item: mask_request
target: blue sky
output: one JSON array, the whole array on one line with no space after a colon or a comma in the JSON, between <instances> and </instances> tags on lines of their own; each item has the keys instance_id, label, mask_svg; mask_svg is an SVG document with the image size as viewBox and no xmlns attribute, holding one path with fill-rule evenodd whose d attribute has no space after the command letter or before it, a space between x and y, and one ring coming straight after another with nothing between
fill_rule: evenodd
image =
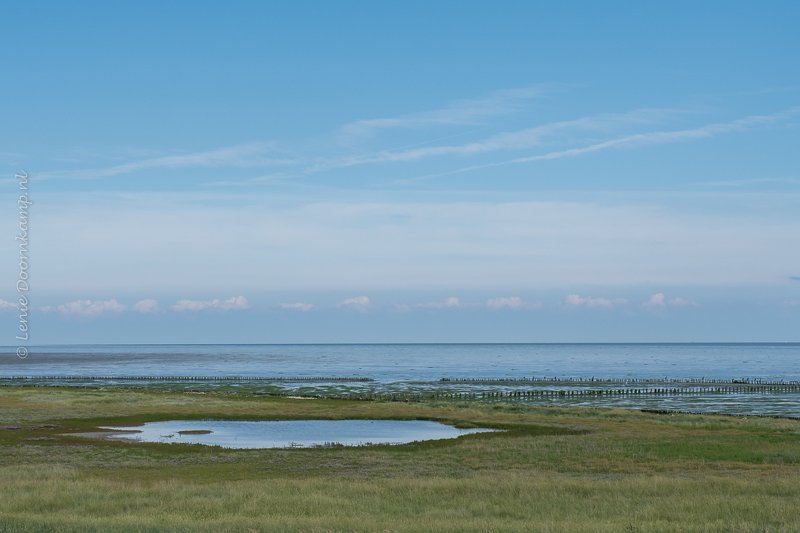
<instances>
[{"instance_id":1,"label":"blue sky","mask_svg":"<svg viewBox=\"0 0 800 533\"><path fill-rule=\"evenodd\" d=\"M1 309L12 345L16 324L16 171L31 174L31 342L166 342L797 341L800 321L800 79L797 67L799 7L796 2L550 2L383 2L198 3L187 5L36 2L5 5L0 23L2 203L0 220L9 237L1 245Z\"/></svg>"}]
</instances>

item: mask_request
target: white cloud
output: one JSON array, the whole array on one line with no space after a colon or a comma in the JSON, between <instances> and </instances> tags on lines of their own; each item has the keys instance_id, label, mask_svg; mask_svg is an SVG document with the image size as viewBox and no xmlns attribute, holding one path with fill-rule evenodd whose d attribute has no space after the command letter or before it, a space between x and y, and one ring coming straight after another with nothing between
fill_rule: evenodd
<instances>
[{"instance_id":1,"label":"white cloud","mask_svg":"<svg viewBox=\"0 0 800 533\"><path fill-rule=\"evenodd\" d=\"M590 308L609 309L626 304L628 300L620 298L611 299L600 297L585 297L575 294L571 294L566 296L564 301L565 305L573 307L581 307Z\"/></svg>"},{"instance_id":2,"label":"white cloud","mask_svg":"<svg viewBox=\"0 0 800 533\"><path fill-rule=\"evenodd\" d=\"M664 293L656 293L651 296L643 305L647 307L655 308L664 307L666 306Z\"/></svg>"},{"instance_id":3,"label":"white cloud","mask_svg":"<svg viewBox=\"0 0 800 533\"><path fill-rule=\"evenodd\" d=\"M652 295L647 301L643 302L643 307L650 309L662 309L668 307L685 307L695 305L690 301L681 297L675 297L668 300L663 292L659 292Z\"/></svg>"},{"instance_id":4,"label":"white cloud","mask_svg":"<svg viewBox=\"0 0 800 533\"><path fill-rule=\"evenodd\" d=\"M309 303L302 303L284 303L280 304L281 309L300 311L306 312L314 309L314 305Z\"/></svg>"},{"instance_id":5,"label":"white cloud","mask_svg":"<svg viewBox=\"0 0 800 533\"><path fill-rule=\"evenodd\" d=\"M487 300L486 304L488 308L497 310L502 309L519 309L523 307L524 303L521 297L514 296L509 297L498 297Z\"/></svg>"},{"instance_id":6,"label":"white cloud","mask_svg":"<svg viewBox=\"0 0 800 533\"><path fill-rule=\"evenodd\" d=\"M434 309L451 309L461 307L462 303L458 297L453 296L445 298L443 301L425 303L414 306L408 306L410 307L414 307Z\"/></svg>"},{"instance_id":7,"label":"white cloud","mask_svg":"<svg viewBox=\"0 0 800 533\"><path fill-rule=\"evenodd\" d=\"M348 298L343 300L339 302L338 307L342 308L351 309L359 311L365 311L371 307L370 299L366 296L355 296L357 297Z\"/></svg>"},{"instance_id":8,"label":"white cloud","mask_svg":"<svg viewBox=\"0 0 800 533\"><path fill-rule=\"evenodd\" d=\"M183 299L178 301L173 305L172 309L179 312L188 311L198 311L207 309L213 307L213 301L204 301Z\"/></svg>"},{"instance_id":9,"label":"white cloud","mask_svg":"<svg viewBox=\"0 0 800 533\"><path fill-rule=\"evenodd\" d=\"M9 310L14 309L14 310L18 309L18 305L15 303L2 299L0 299L0 311L3 310Z\"/></svg>"},{"instance_id":10,"label":"white cloud","mask_svg":"<svg viewBox=\"0 0 800 533\"><path fill-rule=\"evenodd\" d=\"M159 311L159 305L157 300L153 299L144 299L135 303L131 308L135 311L144 314L151 313L155 313Z\"/></svg>"},{"instance_id":11,"label":"white cloud","mask_svg":"<svg viewBox=\"0 0 800 533\"><path fill-rule=\"evenodd\" d=\"M446 298L442 303L442 307L447 308L452 308L461 306L461 302L459 298L457 297L451 297L453 296Z\"/></svg>"},{"instance_id":12,"label":"white cloud","mask_svg":"<svg viewBox=\"0 0 800 533\"><path fill-rule=\"evenodd\" d=\"M658 292L642 303L642 307L649 309L663 309L667 307L687 307L697 305L692 302L679 296L671 299L667 299L663 292Z\"/></svg>"},{"instance_id":13,"label":"white cloud","mask_svg":"<svg viewBox=\"0 0 800 533\"><path fill-rule=\"evenodd\" d=\"M87 299L85 300L78 300L56 306L46 306L41 308L42 311L49 312L58 312L65 315L90 316L95 316L107 313L119 313L125 310L125 306L119 303L116 299L102 300L93 300Z\"/></svg>"},{"instance_id":14,"label":"white cloud","mask_svg":"<svg viewBox=\"0 0 800 533\"><path fill-rule=\"evenodd\" d=\"M177 312L192 311L200 311L209 309L230 310L236 310L247 309L249 306L247 299L242 296L236 296L223 300L218 299L208 300L194 300L184 299L180 300L173 305L172 309Z\"/></svg>"},{"instance_id":15,"label":"white cloud","mask_svg":"<svg viewBox=\"0 0 800 533\"><path fill-rule=\"evenodd\" d=\"M235 296L222 301L219 307L224 310L245 309L249 307L249 304L246 298L242 296Z\"/></svg>"}]
</instances>

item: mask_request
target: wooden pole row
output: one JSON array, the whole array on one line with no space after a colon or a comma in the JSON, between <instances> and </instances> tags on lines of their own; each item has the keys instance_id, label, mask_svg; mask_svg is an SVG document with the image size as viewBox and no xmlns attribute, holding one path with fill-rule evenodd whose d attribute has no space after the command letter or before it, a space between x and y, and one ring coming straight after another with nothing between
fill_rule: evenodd
<instances>
[{"instance_id":1,"label":"wooden pole row","mask_svg":"<svg viewBox=\"0 0 800 533\"><path fill-rule=\"evenodd\" d=\"M671 388L633 388L627 389L557 390L549 389L514 391L449 392L405 393L354 393L348 394L320 395L328 398L374 400L405 401L418 401L426 399L458 400L477 399L483 400L543 397L559 398L574 397L639 395L656 396L717 394L762 393L800 393L800 384L780 386L715 387Z\"/></svg>"},{"instance_id":2,"label":"wooden pole row","mask_svg":"<svg viewBox=\"0 0 800 533\"><path fill-rule=\"evenodd\" d=\"M522 377L520 378L440 378L439 383L462 384L538 384L542 383L551 384L619 384L623 385L638 384L694 384L749 385L781 385L786 384L795 385L800 384L799 380L768 380L757 378L726 379L688 378L584 378L558 377Z\"/></svg>"}]
</instances>

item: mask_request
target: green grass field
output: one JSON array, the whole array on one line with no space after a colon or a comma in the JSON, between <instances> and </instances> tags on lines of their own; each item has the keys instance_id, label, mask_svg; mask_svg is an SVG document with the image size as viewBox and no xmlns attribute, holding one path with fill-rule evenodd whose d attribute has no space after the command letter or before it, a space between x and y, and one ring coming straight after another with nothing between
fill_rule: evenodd
<instances>
[{"instance_id":1,"label":"green grass field","mask_svg":"<svg viewBox=\"0 0 800 533\"><path fill-rule=\"evenodd\" d=\"M0 425L17 425L21 429L0 429L0 531L550 531L581 532L610 531L800 531L800 421L687 415L658 415L625 410L532 407L516 404L432 402L419 403L298 400L262 396L184 392L0 387ZM508 429L501 433L470 435L457 440L375 447L275 450L233 450L177 444L137 444L63 435L93 429L98 425L189 418L289 419L294 418L419 418Z\"/></svg>"}]
</instances>

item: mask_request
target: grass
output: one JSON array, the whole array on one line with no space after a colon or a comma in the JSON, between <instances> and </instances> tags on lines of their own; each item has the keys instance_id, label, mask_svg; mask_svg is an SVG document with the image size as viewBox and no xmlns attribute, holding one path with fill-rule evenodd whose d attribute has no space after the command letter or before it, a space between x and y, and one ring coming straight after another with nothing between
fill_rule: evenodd
<instances>
[{"instance_id":1,"label":"grass","mask_svg":"<svg viewBox=\"0 0 800 533\"><path fill-rule=\"evenodd\" d=\"M800 531L800 422L793 420L657 414L611 409L532 407L517 404L364 402L325 400L298 400L241 394L0 387L0 425L19 425L21 429L0 429L0 531L615 531ZM500 433L473 434L453 441L435 441L399 446L273 450L232 450L192 445L139 444L68 436L64 433L95 430L98 425L122 425L154 420L203 418L247 419L348 418L432 419L467 426L489 426L508 430Z\"/></svg>"}]
</instances>

